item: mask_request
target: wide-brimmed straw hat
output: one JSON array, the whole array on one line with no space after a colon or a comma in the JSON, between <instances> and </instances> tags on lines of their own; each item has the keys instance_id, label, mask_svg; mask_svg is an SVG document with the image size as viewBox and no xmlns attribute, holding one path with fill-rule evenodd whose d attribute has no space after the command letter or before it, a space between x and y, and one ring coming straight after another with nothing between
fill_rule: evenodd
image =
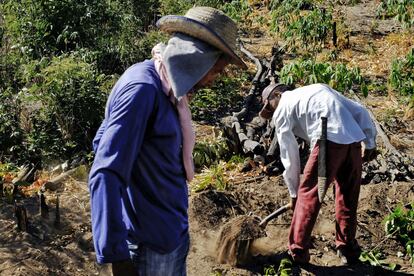
<instances>
[{"instance_id":1,"label":"wide-brimmed straw hat","mask_svg":"<svg viewBox=\"0 0 414 276\"><path fill-rule=\"evenodd\" d=\"M160 29L168 33L181 32L206 42L227 54L231 58L231 62L243 68L247 68L246 64L243 61L236 53L237 27L236 23L221 11L210 7L195 7L188 10L184 16L174 15L168 15L164 16L158 20L157 25Z\"/></svg>"}]
</instances>

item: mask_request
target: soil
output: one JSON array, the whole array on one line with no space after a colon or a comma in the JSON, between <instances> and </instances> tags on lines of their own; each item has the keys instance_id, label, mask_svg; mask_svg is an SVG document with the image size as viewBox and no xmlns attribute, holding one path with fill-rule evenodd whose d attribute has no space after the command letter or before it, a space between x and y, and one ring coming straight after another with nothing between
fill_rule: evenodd
<instances>
[{"instance_id":1,"label":"soil","mask_svg":"<svg viewBox=\"0 0 414 276\"><path fill-rule=\"evenodd\" d=\"M49 218L39 216L37 197L19 199L18 204L26 207L32 234L18 230L14 217L14 205L0 199L0 275L109 275L109 266L97 266L93 249L90 221L89 193L87 187L87 171L83 171L65 183L61 190L45 193L49 207ZM288 192L281 176L262 176L260 168L255 168L248 175L236 172L237 180L225 191L207 190L199 193L191 192L189 196L190 204L189 214L190 220L191 246L187 263L188 275L263 275L264 269L273 265L277 269L282 258L286 257L289 227L292 211L287 212L269 223L266 228L266 237L257 239L252 246L252 258L248 266L238 268L217 263L214 252L219 231L225 223L239 215L254 215L262 218L288 202ZM294 266L292 273L296 275L399 275L414 274L414 270L407 256L399 253L406 251L400 243L385 236L383 218L398 205L407 205L414 201L414 181L406 182L382 182L375 184L370 183L362 186L359 203L357 239L364 250L378 249L385 255L387 263L395 263L400 266L396 273L368 265L342 266L334 248L335 222L333 192L329 190L313 231L310 265ZM362 73L380 82L388 76L391 59L403 56L414 43L411 36L405 33L398 33L401 27L394 20L375 20L375 8L379 1L362 1L355 6L336 6L337 13L343 15L348 28L352 30L350 38L351 47L339 52L339 59L362 68ZM382 123L393 145L403 153L414 157L414 126L412 121L403 118L405 107L391 95L384 96L380 91L373 91L364 101ZM257 30L243 38L245 48L261 58L270 57L270 49L277 39L264 31ZM60 227L55 226L56 195L59 195L60 211ZM210 126L197 125L198 137L211 130ZM261 7L257 15L265 15L269 11Z\"/></svg>"}]
</instances>

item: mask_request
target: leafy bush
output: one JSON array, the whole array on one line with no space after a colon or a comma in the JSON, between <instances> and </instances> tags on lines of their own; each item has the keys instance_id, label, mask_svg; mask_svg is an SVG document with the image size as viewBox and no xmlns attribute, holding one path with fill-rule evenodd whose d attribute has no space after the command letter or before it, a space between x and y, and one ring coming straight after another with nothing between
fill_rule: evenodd
<instances>
[{"instance_id":1,"label":"leafy bush","mask_svg":"<svg viewBox=\"0 0 414 276\"><path fill-rule=\"evenodd\" d=\"M312 0L272 0L270 5L270 9L274 12L277 12L272 15L276 15L276 14L281 16L285 15L302 10L308 10L313 9L314 5L314 1Z\"/></svg>"},{"instance_id":2,"label":"leafy bush","mask_svg":"<svg viewBox=\"0 0 414 276\"><path fill-rule=\"evenodd\" d=\"M191 102L191 109L194 120L204 120L214 122L224 114L228 114L233 110L239 110L242 103L242 96L239 94L242 87L247 80L247 75L245 72L239 76L231 76L225 75L219 78L212 87L203 89L196 92Z\"/></svg>"},{"instance_id":3,"label":"leafy bush","mask_svg":"<svg viewBox=\"0 0 414 276\"><path fill-rule=\"evenodd\" d=\"M280 24L276 22L278 31L282 27L281 37L285 39L292 50L301 49L315 53L321 51L330 31L332 30L332 14L328 11L322 8L316 8L311 11L306 12L303 14L295 13L288 15L288 20L282 20ZM273 20L280 21L273 17Z\"/></svg>"},{"instance_id":4,"label":"leafy bush","mask_svg":"<svg viewBox=\"0 0 414 276\"><path fill-rule=\"evenodd\" d=\"M38 58L48 54L69 51L74 49L80 46L85 47L96 47L100 39L105 39L107 35L117 31L117 29L120 25L121 17L113 10L111 10L105 1L93 0L86 0L81 2L73 0L68 1L48 0L26 0L16 1L6 0L3 5L4 11L6 31L13 43L22 48L24 52L34 58Z\"/></svg>"},{"instance_id":5,"label":"leafy bush","mask_svg":"<svg viewBox=\"0 0 414 276\"><path fill-rule=\"evenodd\" d=\"M393 271L397 269L397 265L394 263L389 263L385 260L385 256L379 251L377 250L373 250L375 251L365 251L361 252L359 259L362 263L367 263L371 265L372 266L378 266Z\"/></svg>"},{"instance_id":6,"label":"leafy bush","mask_svg":"<svg viewBox=\"0 0 414 276\"><path fill-rule=\"evenodd\" d=\"M405 28L409 28L414 25L414 1L410 0L381 0L381 2L377 9L377 16L382 18L391 17L395 17L398 21L402 23Z\"/></svg>"},{"instance_id":7,"label":"leafy bush","mask_svg":"<svg viewBox=\"0 0 414 276\"><path fill-rule=\"evenodd\" d=\"M292 261L288 258L283 258L281 261L279 266L277 275L284 276L292 275L292 265L293 267Z\"/></svg>"},{"instance_id":8,"label":"leafy bush","mask_svg":"<svg viewBox=\"0 0 414 276\"><path fill-rule=\"evenodd\" d=\"M20 97L25 100L26 108L32 109L30 116L32 127L27 135L28 150L39 154L45 158L68 158L79 152L87 152L91 150L91 142L102 120L107 91L102 91L101 87L107 79L104 75L97 74L94 67L73 56L54 57L50 62L44 59L39 62L35 61L26 65L22 73L26 76L28 88L22 90Z\"/></svg>"},{"instance_id":9,"label":"leafy bush","mask_svg":"<svg viewBox=\"0 0 414 276\"><path fill-rule=\"evenodd\" d=\"M414 96L414 47L405 58L401 59L394 60L392 63L391 74L390 72L389 82L392 88L397 91L402 95L410 95Z\"/></svg>"},{"instance_id":10,"label":"leafy bush","mask_svg":"<svg viewBox=\"0 0 414 276\"><path fill-rule=\"evenodd\" d=\"M200 169L204 167L208 167L215 163L217 163L220 159L224 159L228 153L228 148L224 139L221 138L216 141L210 142L205 141L196 143L193 153L194 162L194 166L198 169Z\"/></svg>"},{"instance_id":11,"label":"leafy bush","mask_svg":"<svg viewBox=\"0 0 414 276\"><path fill-rule=\"evenodd\" d=\"M413 202L409 207L410 208L406 208L399 206L390 214L384 219L385 227L385 231L387 235L394 237L402 243L406 249L406 251L409 256L412 263L414 264L414 204Z\"/></svg>"},{"instance_id":12,"label":"leafy bush","mask_svg":"<svg viewBox=\"0 0 414 276\"><path fill-rule=\"evenodd\" d=\"M19 100L14 96L10 88L2 91L0 87L0 152L1 152L0 161L4 161L9 162L13 161L19 158L19 154L22 150L23 135L23 131L20 126L19 122L20 104Z\"/></svg>"},{"instance_id":13,"label":"leafy bush","mask_svg":"<svg viewBox=\"0 0 414 276\"><path fill-rule=\"evenodd\" d=\"M225 173L226 171L226 163L222 161L217 164L213 165L209 168L204 170L201 174L198 174L193 182L193 189L195 192L199 192L203 190L207 189L211 187L215 189L220 191L227 190L229 187L228 179Z\"/></svg>"},{"instance_id":14,"label":"leafy bush","mask_svg":"<svg viewBox=\"0 0 414 276\"><path fill-rule=\"evenodd\" d=\"M316 52L320 50L320 46L326 39L328 29L332 29L331 24L332 17L330 13L315 6L312 0L273 0L271 4L271 30L280 33L281 37L286 40L290 48L294 51L300 49L310 49Z\"/></svg>"},{"instance_id":15,"label":"leafy bush","mask_svg":"<svg viewBox=\"0 0 414 276\"><path fill-rule=\"evenodd\" d=\"M215 136L211 137L204 135L201 141L196 142L193 152L194 165L196 169L202 169L218 163L222 160L226 161L230 164L240 164L244 162L244 157L237 155L233 155L234 153L229 149L228 142L228 138L224 137L222 130L221 132L216 126L213 133Z\"/></svg>"},{"instance_id":16,"label":"leafy bush","mask_svg":"<svg viewBox=\"0 0 414 276\"><path fill-rule=\"evenodd\" d=\"M293 62L284 66L280 73L280 82L288 85L297 84L304 85L318 83L324 83L328 84L339 91L344 92L350 89L355 85L359 85L364 95L367 96L367 87L363 81L359 68L348 69L345 64L340 64L332 65L328 63L317 63L312 60L301 60L303 61Z\"/></svg>"},{"instance_id":17,"label":"leafy bush","mask_svg":"<svg viewBox=\"0 0 414 276\"><path fill-rule=\"evenodd\" d=\"M196 175L194 180L192 183L192 191L199 192L211 188L221 191L230 189L230 184L231 177L229 173L230 170L234 170L239 165L238 163L239 161L232 158L228 163L222 160L212 165L208 168L205 168L201 173Z\"/></svg>"},{"instance_id":18,"label":"leafy bush","mask_svg":"<svg viewBox=\"0 0 414 276\"><path fill-rule=\"evenodd\" d=\"M222 5L228 1L224 0L185 0L181 1L173 0L162 0L160 6L160 11L162 15L175 14L183 14L189 9L194 6L207 6L216 8L221 9Z\"/></svg>"},{"instance_id":19,"label":"leafy bush","mask_svg":"<svg viewBox=\"0 0 414 276\"><path fill-rule=\"evenodd\" d=\"M252 10L247 0L232 0L232 1L223 5L222 10L229 16L234 20L238 22L242 22L246 20L247 17L251 14Z\"/></svg>"},{"instance_id":20,"label":"leafy bush","mask_svg":"<svg viewBox=\"0 0 414 276\"><path fill-rule=\"evenodd\" d=\"M53 0L28 0L16 1L6 0L4 4L0 4L4 12L6 35L14 47L20 50L20 54L31 59L38 59L45 56L58 55L82 49L86 49L92 52L90 56L94 58L99 70L107 74L120 73L134 63L149 55L148 42L155 39L154 33L147 34L156 19L158 7L158 1L129 0L125 1L118 0L114 1L86 0L81 2L74 0L63 1Z\"/></svg>"},{"instance_id":21,"label":"leafy bush","mask_svg":"<svg viewBox=\"0 0 414 276\"><path fill-rule=\"evenodd\" d=\"M275 265L271 265L264 267L264 275L266 276L277 275L277 272L274 266Z\"/></svg>"},{"instance_id":22,"label":"leafy bush","mask_svg":"<svg viewBox=\"0 0 414 276\"><path fill-rule=\"evenodd\" d=\"M89 60L90 64L96 61L97 67L101 73L110 74L122 74L127 68L136 63L151 58L151 51L154 46L155 45L160 42L165 42L167 38L166 34L156 30L152 30L148 32L139 34L135 34L125 37L120 38L117 45L109 46L102 50L98 50L90 53L93 58Z\"/></svg>"}]
</instances>

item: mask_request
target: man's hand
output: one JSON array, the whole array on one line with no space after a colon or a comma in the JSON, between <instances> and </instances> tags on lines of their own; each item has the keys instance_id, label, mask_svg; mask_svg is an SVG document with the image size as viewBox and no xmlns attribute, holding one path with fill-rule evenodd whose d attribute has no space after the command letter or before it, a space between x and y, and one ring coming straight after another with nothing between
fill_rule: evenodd
<instances>
[{"instance_id":1,"label":"man's hand","mask_svg":"<svg viewBox=\"0 0 414 276\"><path fill-rule=\"evenodd\" d=\"M124 260L126 261L115 262L117 263L112 263L112 272L113 276L120 276L129 275L133 276L138 275L138 274L131 260Z\"/></svg>"},{"instance_id":2,"label":"man's hand","mask_svg":"<svg viewBox=\"0 0 414 276\"><path fill-rule=\"evenodd\" d=\"M296 202L296 198L290 197L289 208L292 210L296 209L295 208Z\"/></svg>"},{"instance_id":3,"label":"man's hand","mask_svg":"<svg viewBox=\"0 0 414 276\"><path fill-rule=\"evenodd\" d=\"M363 162L366 163L364 162L369 162L376 158L376 157L378 153L377 149L376 148L370 149L366 149L365 147L363 155Z\"/></svg>"}]
</instances>

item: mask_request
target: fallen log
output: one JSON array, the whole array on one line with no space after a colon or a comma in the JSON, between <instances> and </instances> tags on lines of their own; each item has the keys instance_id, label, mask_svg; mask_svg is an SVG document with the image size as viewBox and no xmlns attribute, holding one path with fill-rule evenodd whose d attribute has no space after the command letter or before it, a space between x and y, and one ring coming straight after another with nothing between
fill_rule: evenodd
<instances>
[{"instance_id":1,"label":"fallen log","mask_svg":"<svg viewBox=\"0 0 414 276\"><path fill-rule=\"evenodd\" d=\"M17 175L12 181L13 185L14 184L18 182L24 182L28 181L32 179L35 171L35 166L31 164L32 165L25 165L22 167L20 169Z\"/></svg>"},{"instance_id":2,"label":"fallen log","mask_svg":"<svg viewBox=\"0 0 414 276\"><path fill-rule=\"evenodd\" d=\"M64 182L66 181L75 175L79 167L72 169L62 173L59 175L50 180L44 184L44 188L51 191L55 191L63 189Z\"/></svg>"},{"instance_id":3,"label":"fallen log","mask_svg":"<svg viewBox=\"0 0 414 276\"><path fill-rule=\"evenodd\" d=\"M256 66L256 72L254 78L253 78L251 87L244 101L242 109L238 112L233 113L230 118L226 118L222 121L225 130L224 132L228 139L235 139L238 141L230 142L231 146L237 145L239 147L234 153L240 153L242 152L249 155L262 154L264 150L263 145L254 139L257 134L256 131L257 128L262 128L265 122L256 116L257 112L259 112L252 107L256 107L256 99L262 88L266 84L261 82L262 76L264 75L266 67L255 56L242 46L240 50L253 61ZM243 126L242 127L242 122L249 121L249 117L253 117L253 120Z\"/></svg>"},{"instance_id":4,"label":"fallen log","mask_svg":"<svg viewBox=\"0 0 414 276\"><path fill-rule=\"evenodd\" d=\"M238 121L239 120L243 120L246 116L249 110L249 109L253 103L257 93L258 93L260 86L258 85L261 77L264 71L264 67L258 58L257 58L250 52L242 46L241 47L241 51L249 57L255 63L256 67L256 73L252 81L252 85L244 101L244 104L242 109L238 112L233 113L233 117L236 117Z\"/></svg>"}]
</instances>

